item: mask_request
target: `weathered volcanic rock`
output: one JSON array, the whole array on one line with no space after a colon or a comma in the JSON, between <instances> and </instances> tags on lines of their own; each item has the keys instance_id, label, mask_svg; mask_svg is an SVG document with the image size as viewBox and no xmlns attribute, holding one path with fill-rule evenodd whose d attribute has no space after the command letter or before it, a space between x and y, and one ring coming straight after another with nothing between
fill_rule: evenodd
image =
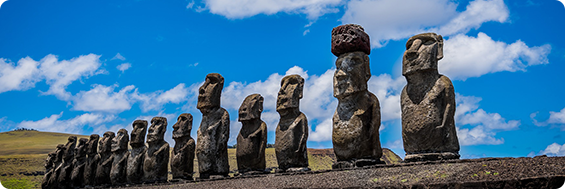
<instances>
[{"instance_id":1,"label":"weathered volcanic rock","mask_svg":"<svg viewBox=\"0 0 565 189\"><path fill-rule=\"evenodd\" d=\"M56 151L54 152L49 153L44 165L45 169L45 174L41 184L41 187L44 189L51 188L51 186L49 184L49 180L51 177L51 175L53 175L57 152Z\"/></svg>"},{"instance_id":2,"label":"weathered volcanic rock","mask_svg":"<svg viewBox=\"0 0 565 189\"><path fill-rule=\"evenodd\" d=\"M153 182L166 182L167 178L170 149L169 144L164 141L164 135L166 131L167 123L167 119L164 117L154 117L151 121L151 125L148 130L147 139L148 147L145 155L145 159L143 165L144 174L143 177L144 182L152 183Z\"/></svg>"},{"instance_id":3,"label":"weathered volcanic rock","mask_svg":"<svg viewBox=\"0 0 565 189\"><path fill-rule=\"evenodd\" d=\"M307 146L306 144L308 137L308 122L306 117L303 113L299 111L299 102L302 97L303 93L304 79L298 75L290 75L284 77L281 81L281 87L278 94L277 101L277 111L280 115L280 120L276 129L275 151L279 169L284 170L291 168L295 168L307 170L308 166Z\"/></svg>"},{"instance_id":4,"label":"weathered volcanic rock","mask_svg":"<svg viewBox=\"0 0 565 189\"><path fill-rule=\"evenodd\" d=\"M76 147L77 137L75 136L69 136L68 141L64 148L65 150L63 156L63 162L60 166L60 170L57 181L58 183L58 188L70 188L71 186L71 176L73 169L72 161L74 160L75 149Z\"/></svg>"},{"instance_id":5,"label":"weathered volcanic rock","mask_svg":"<svg viewBox=\"0 0 565 189\"><path fill-rule=\"evenodd\" d=\"M239 109L239 116L238 120L242 123L242 127L238 136L237 139L236 158L239 172L242 173L249 171L253 171L264 172L266 167L265 154L265 150L267 142L267 128L266 123L261 120L261 114L263 110L263 104L264 98L259 94L253 94L246 97Z\"/></svg>"},{"instance_id":6,"label":"weathered volcanic rock","mask_svg":"<svg viewBox=\"0 0 565 189\"><path fill-rule=\"evenodd\" d=\"M129 136L126 129L121 129L117 132L117 136L113 138L111 142L112 160L113 158L112 166L110 174L111 181L113 185L121 185L126 183L127 179L127 162L129 153L128 148Z\"/></svg>"},{"instance_id":7,"label":"weathered volcanic rock","mask_svg":"<svg viewBox=\"0 0 565 189\"><path fill-rule=\"evenodd\" d=\"M75 158L73 161L73 169L71 175L72 186L73 188L78 187L84 187L84 172L86 164L86 151L88 139L84 138L80 138L76 148L75 151Z\"/></svg>"},{"instance_id":8,"label":"weathered volcanic rock","mask_svg":"<svg viewBox=\"0 0 565 189\"><path fill-rule=\"evenodd\" d=\"M102 138L99 142L98 156L97 157L98 164L95 177L96 183L96 185L100 185L105 186L111 184L110 172L111 170L113 160L111 156L111 142L115 136L115 132L107 131L109 132L105 132Z\"/></svg>"},{"instance_id":9,"label":"weathered volcanic rock","mask_svg":"<svg viewBox=\"0 0 565 189\"><path fill-rule=\"evenodd\" d=\"M98 134L91 134L89 140L87 143L86 150L87 157L85 167L85 169L83 173L84 177L83 181L85 186L94 186L96 182L95 177L97 168L99 161L99 157L97 152L98 148L99 138L100 138Z\"/></svg>"},{"instance_id":10,"label":"weathered volcanic rock","mask_svg":"<svg viewBox=\"0 0 565 189\"><path fill-rule=\"evenodd\" d=\"M202 113L202 120L197 133L197 139L196 154L198 162L200 178L209 178L210 175L217 175L228 176L229 170L227 144L229 137L229 129L230 125L229 114L224 108L220 107L221 92L223 88L224 78L219 74L215 73L207 74L205 83L200 87L199 92L197 107Z\"/></svg>"},{"instance_id":11,"label":"weathered volcanic rock","mask_svg":"<svg viewBox=\"0 0 565 189\"><path fill-rule=\"evenodd\" d=\"M55 153L55 159L53 163L53 167L52 168L50 177L48 179L46 188L58 188L58 177L61 171L62 166L61 166L63 163L63 158L65 151L65 145L61 144L58 144Z\"/></svg>"},{"instance_id":12,"label":"weathered volcanic rock","mask_svg":"<svg viewBox=\"0 0 565 189\"><path fill-rule=\"evenodd\" d=\"M403 60L403 74L407 80L407 84L404 88L401 95L402 123L402 132L404 147L406 154L405 161L421 161L445 159L459 159L459 145L454 121L455 107L456 109L454 88L449 78L438 73L437 67L438 61L443 58L443 40L441 36L434 33L425 33L414 36L408 40Z\"/></svg>"},{"instance_id":13,"label":"weathered volcanic rock","mask_svg":"<svg viewBox=\"0 0 565 189\"><path fill-rule=\"evenodd\" d=\"M130 141L131 151L128 157L127 170L127 179L128 183L134 183L134 184L143 182L143 164L145 157L146 150L145 139L148 123L147 121L143 120L135 120L132 125L134 130L131 133L131 139Z\"/></svg>"},{"instance_id":14,"label":"weathered volcanic rock","mask_svg":"<svg viewBox=\"0 0 565 189\"><path fill-rule=\"evenodd\" d=\"M379 159L382 155L382 151L379 138L379 130L381 118L379 101L376 96L367 90L367 82L371 75L369 67L369 57L363 52L357 51L343 54L336 60L336 69L333 83L334 95L338 100L338 106L333 117L333 121L332 140L335 154L338 161L333 168L357 167L381 163Z\"/></svg>"},{"instance_id":15,"label":"weathered volcanic rock","mask_svg":"<svg viewBox=\"0 0 565 189\"><path fill-rule=\"evenodd\" d=\"M337 27L333 28L332 32L331 47L331 51L335 56L339 56L345 53L358 51L362 51L368 55L371 49L369 36L360 25L352 24L347 24L345 25L341 25Z\"/></svg>"},{"instance_id":16,"label":"weathered volcanic rock","mask_svg":"<svg viewBox=\"0 0 565 189\"><path fill-rule=\"evenodd\" d=\"M173 126L173 138L175 141L175 145L172 153L170 162L173 179L179 179L192 180L192 174L194 170L193 165L195 154L195 140L189 135L191 134L193 117L192 115L187 113L183 113L178 117L177 122Z\"/></svg>"}]
</instances>

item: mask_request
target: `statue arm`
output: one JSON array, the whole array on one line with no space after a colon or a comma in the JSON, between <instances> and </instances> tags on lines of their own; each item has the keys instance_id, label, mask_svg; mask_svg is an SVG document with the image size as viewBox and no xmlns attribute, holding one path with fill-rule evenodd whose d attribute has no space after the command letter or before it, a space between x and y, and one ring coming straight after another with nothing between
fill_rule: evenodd
<instances>
[{"instance_id":1,"label":"statue arm","mask_svg":"<svg viewBox=\"0 0 565 189\"><path fill-rule=\"evenodd\" d=\"M308 124L307 119L303 113L301 113L300 118L301 116L300 122L296 125L300 125L303 133L302 133L298 148L297 149L295 152L295 153L299 153L300 151L304 151L306 147L306 143L308 136ZM304 117L303 119L301 118Z\"/></svg>"},{"instance_id":2,"label":"statue arm","mask_svg":"<svg viewBox=\"0 0 565 189\"><path fill-rule=\"evenodd\" d=\"M441 128L445 127L452 123L454 118L456 105L455 99L455 95L453 86L451 82L447 77L443 76L442 75L441 82L440 80L442 88L443 86L444 96L445 110L443 113L443 119L442 123Z\"/></svg>"},{"instance_id":3,"label":"statue arm","mask_svg":"<svg viewBox=\"0 0 565 189\"><path fill-rule=\"evenodd\" d=\"M265 149L267 141L267 127L265 122L262 122L262 123L259 130L258 128L258 134L262 135L261 136L260 147L259 149ZM259 152L258 154L258 158L259 160L261 155Z\"/></svg>"},{"instance_id":4,"label":"statue arm","mask_svg":"<svg viewBox=\"0 0 565 189\"><path fill-rule=\"evenodd\" d=\"M380 143L379 131L381 123L380 103L379 103L378 99L375 95L371 93L372 99L372 107L371 105L372 112L372 116L370 132L372 134L371 137L371 141L375 142L374 143L373 146L373 156L378 157L382 156L382 151Z\"/></svg>"},{"instance_id":5,"label":"statue arm","mask_svg":"<svg viewBox=\"0 0 565 189\"><path fill-rule=\"evenodd\" d=\"M229 115L227 111L226 110L222 110L224 111L224 115L221 118L220 122L214 127L222 127L222 133L220 133L220 138L219 142L223 143L227 143L227 142L229 138L229 134L230 124Z\"/></svg>"}]
</instances>

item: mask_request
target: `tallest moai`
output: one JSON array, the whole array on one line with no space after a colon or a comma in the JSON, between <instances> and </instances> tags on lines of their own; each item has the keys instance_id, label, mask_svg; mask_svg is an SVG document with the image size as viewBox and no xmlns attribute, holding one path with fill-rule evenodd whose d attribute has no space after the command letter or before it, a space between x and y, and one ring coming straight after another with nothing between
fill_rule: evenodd
<instances>
[{"instance_id":1,"label":"tallest moai","mask_svg":"<svg viewBox=\"0 0 565 189\"><path fill-rule=\"evenodd\" d=\"M338 162L331 167L335 168L359 167L381 163L380 159L382 152L379 136L380 121L381 121L379 101L375 95L368 91L367 82L371 76L369 63L370 45L369 37L361 26L353 24L348 24L336 27L332 31L332 46L331 50L334 55L338 56L336 63L336 70L334 74L333 87L333 95L339 100L338 105L333 117L333 124L332 139L334 151Z\"/></svg>"}]
</instances>

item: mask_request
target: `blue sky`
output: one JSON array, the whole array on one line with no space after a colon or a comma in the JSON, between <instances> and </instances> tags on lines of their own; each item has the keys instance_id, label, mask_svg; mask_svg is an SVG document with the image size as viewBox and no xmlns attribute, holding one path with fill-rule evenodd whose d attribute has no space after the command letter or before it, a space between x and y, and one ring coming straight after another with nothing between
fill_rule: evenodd
<instances>
[{"instance_id":1,"label":"blue sky","mask_svg":"<svg viewBox=\"0 0 565 189\"><path fill-rule=\"evenodd\" d=\"M274 108L281 78L288 74L301 74L306 80L301 109L308 117L310 129L308 147L313 148L331 148L331 118L338 102L332 95L332 80L336 58L330 51L331 28L346 23L356 23L362 25L371 38L371 78L368 89L377 95L381 104L382 125L380 134L382 145L404 157L401 136L399 95L406 82L401 73L401 62L406 40L417 33L435 32L445 37L444 58L439 63L439 71L453 80L457 98L456 122L463 158L551 155L565 155L565 92L563 72L565 68L565 39L562 35L564 30L565 6L556 0L461 0L237 0L105 1L66 1L8 0L0 6L0 109L0 133L20 127L34 128L39 130L80 134L101 133L125 128L131 131L131 123L137 119L149 120L154 116L167 116L169 123L165 139L173 146L172 127L180 113L191 113L194 117L192 134L194 138L202 116L196 108L197 90L208 73L221 73L225 79L221 105L229 111L231 120L230 144L234 144L241 125L237 120L237 110L247 95L259 92L265 99L262 117L269 127L268 142L274 143L274 133L279 117Z\"/></svg>"}]
</instances>

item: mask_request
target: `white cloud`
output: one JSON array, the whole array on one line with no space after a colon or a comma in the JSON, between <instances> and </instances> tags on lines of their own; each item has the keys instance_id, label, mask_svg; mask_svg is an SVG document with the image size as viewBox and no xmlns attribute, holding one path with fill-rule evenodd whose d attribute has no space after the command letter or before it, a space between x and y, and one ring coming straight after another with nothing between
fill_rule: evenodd
<instances>
[{"instance_id":1,"label":"white cloud","mask_svg":"<svg viewBox=\"0 0 565 189\"><path fill-rule=\"evenodd\" d=\"M131 97L134 100L139 101L142 103L141 107L142 111L146 112L152 110L161 110L162 106L168 103L179 103L188 100L188 94L189 90L186 88L184 83L181 83L173 88L164 92L162 91L158 91L150 93L144 94L140 94L136 88Z\"/></svg>"},{"instance_id":2,"label":"white cloud","mask_svg":"<svg viewBox=\"0 0 565 189\"><path fill-rule=\"evenodd\" d=\"M124 61L125 60L127 59L124 57L119 53L118 53L110 60L116 60L116 59Z\"/></svg>"},{"instance_id":3,"label":"white cloud","mask_svg":"<svg viewBox=\"0 0 565 189\"><path fill-rule=\"evenodd\" d=\"M105 72L103 70L99 70L101 63L99 59L101 55L90 54L88 55L82 55L76 58L72 58L71 60L65 60L59 61L55 55L48 55L41 60L39 68L42 76L45 77L46 83L50 85L49 90L43 94L51 94L57 96L57 98L64 100L68 100L71 96L70 92L66 91L66 87L73 82L84 77L88 77Z\"/></svg>"},{"instance_id":4,"label":"white cloud","mask_svg":"<svg viewBox=\"0 0 565 189\"><path fill-rule=\"evenodd\" d=\"M35 86L35 83L41 79L36 75L39 71L37 67L40 63L35 61L28 57L19 60L16 66L11 62L5 62L8 60L0 58L0 93L8 91L17 90L26 90Z\"/></svg>"},{"instance_id":5,"label":"white cloud","mask_svg":"<svg viewBox=\"0 0 565 189\"><path fill-rule=\"evenodd\" d=\"M565 156L565 144L563 145L561 145L557 143L552 143L554 144L548 145L546 149L540 152L540 155L543 154L550 156Z\"/></svg>"},{"instance_id":6,"label":"white cloud","mask_svg":"<svg viewBox=\"0 0 565 189\"><path fill-rule=\"evenodd\" d=\"M130 68L131 68L131 64L129 63L123 63L119 65L116 67L116 68L121 71L122 71L122 73L126 70Z\"/></svg>"},{"instance_id":7,"label":"white cloud","mask_svg":"<svg viewBox=\"0 0 565 189\"><path fill-rule=\"evenodd\" d=\"M88 113L80 115L70 119L64 120L58 120L62 117L63 113L62 111L60 114L54 114L50 116L40 120L36 121L23 121L17 125L19 127L36 129L42 131L60 132L67 133L81 133L85 126L93 128L105 128L104 124L108 122L113 121L116 117L112 115L107 115L92 113Z\"/></svg>"},{"instance_id":8,"label":"white cloud","mask_svg":"<svg viewBox=\"0 0 565 189\"><path fill-rule=\"evenodd\" d=\"M509 11L503 0L476 0L471 2L470 2L465 11L459 14L439 29L438 33L448 36L453 34L462 33L466 33L471 29L475 29L479 28L482 24L486 22L493 21L503 23L508 20L509 15Z\"/></svg>"},{"instance_id":9,"label":"white cloud","mask_svg":"<svg viewBox=\"0 0 565 189\"><path fill-rule=\"evenodd\" d=\"M185 7L188 9L192 9L195 3L196 2L192 1Z\"/></svg>"},{"instance_id":10,"label":"white cloud","mask_svg":"<svg viewBox=\"0 0 565 189\"><path fill-rule=\"evenodd\" d=\"M362 25L370 36L372 47L381 47L385 45L387 41L403 39L422 32L431 27L436 27L448 23L449 19L457 15L456 9L457 5L449 0L352 0L347 3L346 10L341 19L342 23L354 23Z\"/></svg>"},{"instance_id":11,"label":"white cloud","mask_svg":"<svg viewBox=\"0 0 565 189\"><path fill-rule=\"evenodd\" d=\"M73 108L74 110L91 111L95 111L116 113L131 109L132 101L130 95L135 86L131 85L125 87L118 92L114 92L114 90L117 85L107 86L95 84L91 90L87 91L81 91L75 95L71 98L74 104Z\"/></svg>"},{"instance_id":12,"label":"white cloud","mask_svg":"<svg viewBox=\"0 0 565 189\"><path fill-rule=\"evenodd\" d=\"M534 125L539 126L546 126L550 124L565 124L565 108L564 108L559 112L550 111L550 116L548 119L548 120L542 122L538 122L535 118L539 112L537 112L530 114L530 117L533 121ZM563 128L564 130L565 128L565 127Z\"/></svg>"},{"instance_id":13,"label":"white cloud","mask_svg":"<svg viewBox=\"0 0 565 189\"><path fill-rule=\"evenodd\" d=\"M455 116L455 120L458 127L457 134L461 146L487 144L492 145L496 145L504 143L504 138L496 138L496 133L500 131L505 131L517 129L520 124L520 120L513 120L507 121L497 113L488 113L482 109L480 109L478 104L481 100L480 98L471 96L464 96L456 93L456 102L457 104ZM466 124L470 128L463 128L460 126L465 126Z\"/></svg>"},{"instance_id":14,"label":"white cloud","mask_svg":"<svg viewBox=\"0 0 565 189\"><path fill-rule=\"evenodd\" d=\"M221 15L231 19L237 19L255 16L259 14L272 15L280 12L305 14L309 19L313 20L327 13L337 12L339 10L335 7L340 4L342 0L205 0L206 8L211 13Z\"/></svg>"},{"instance_id":15,"label":"white cloud","mask_svg":"<svg viewBox=\"0 0 565 189\"><path fill-rule=\"evenodd\" d=\"M404 86L406 85L406 81L404 77L398 77L394 79L388 74L382 74L378 76L372 76L368 83L369 91L373 92L378 98L380 103L381 109L381 118L382 122L391 120L400 119L401 117L400 95Z\"/></svg>"},{"instance_id":16,"label":"white cloud","mask_svg":"<svg viewBox=\"0 0 565 189\"><path fill-rule=\"evenodd\" d=\"M10 62L0 58L0 93L15 90L26 90L35 86L36 83L44 79L50 87L48 91L42 94L52 94L63 100L67 100L71 97L70 93L66 91L66 87L76 80L105 72L99 69L101 65L100 56L94 54L84 55L68 60L63 60L59 61L55 55L49 54L37 62L29 57L23 58L18 61L17 66Z\"/></svg>"},{"instance_id":17,"label":"white cloud","mask_svg":"<svg viewBox=\"0 0 565 189\"><path fill-rule=\"evenodd\" d=\"M528 66L543 64L548 64L547 56L551 50L551 45L546 45L535 47L529 47L523 42L519 40L511 44L509 44L499 41L495 41L490 37L484 33L480 32L477 37L472 37L464 35L457 35L445 41L444 52L444 59L439 61L439 71L452 79L460 79L464 80L470 77L478 77L485 74L506 71L514 72L517 71L525 71Z\"/></svg>"}]
</instances>

